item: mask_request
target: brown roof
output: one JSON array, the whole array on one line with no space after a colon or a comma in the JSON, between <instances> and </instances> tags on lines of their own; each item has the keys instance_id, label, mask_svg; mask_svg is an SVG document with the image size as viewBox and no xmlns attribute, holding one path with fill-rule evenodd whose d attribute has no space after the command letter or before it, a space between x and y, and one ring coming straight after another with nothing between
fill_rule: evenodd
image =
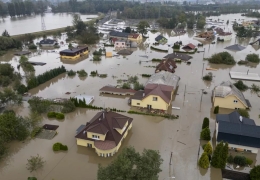
<instances>
[{"instance_id":1,"label":"brown roof","mask_svg":"<svg viewBox=\"0 0 260 180\"><path fill-rule=\"evenodd\" d=\"M145 91L145 95L144 99L145 98L151 95L155 95L159 96L167 103L169 103L171 100L171 94L174 88L171 86L164 85L160 84L147 84L144 91Z\"/></svg>"},{"instance_id":2,"label":"brown roof","mask_svg":"<svg viewBox=\"0 0 260 180\"><path fill-rule=\"evenodd\" d=\"M218 34L221 36L227 36L233 34L229 32L222 32Z\"/></svg>"},{"instance_id":3,"label":"brown roof","mask_svg":"<svg viewBox=\"0 0 260 180\"><path fill-rule=\"evenodd\" d=\"M112 148L116 147L116 145L114 141L109 141L105 140L107 141L95 141L94 143L95 147L99 148L97 149L105 150L114 149Z\"/></svg>"},{"instance_id":4,"label":"brown roof","mask_svg":"<svg viewBox=\"0 0 260 180\"><path fill-rule=\"evenodd\" d=\"M187 61L191 59L193 57L183 53L178 53L174 52L174 53L169 54L164 57L166 59L180 59L184 61Z\"/></svg>"},{"instance_id":5,"label":"brown roof","mask_svg":"<svg viewBox=\"0 0 260 180\"><path fill-rule=\"evenodd\" d=\"M191 49L195 49L195 45L194 45L191 43L190 43L186 45L182 48L184 49L188 48Z\"/></svg>"},{"instance_id":6,"label":"brown roof","mask_svg":"<svg viewBox=\"0 0 260 180\"><path fill-rule=\"evenodd\" d=\"M134 38L135 39L139 37L139 34L133 34L129 35L130 38Z\"/></svg>"},{"instance_id":7,"label":"brown roof","mask_svg":"<svg viewBox=\"0 0 260 180\"><path fill-rule=\"evenodd\" d=\"M156 67L155 72L162 71L162 70L167 71L173 73L176 71L173 69L177 68L176 63L173 59L165 59L167 60L162 60Z\"/></svg>"},{"instance_id":8,"label":"brown roof","mask_svg":"<svg viewBox=\"0 0 260 180\"><path fill-rule=\"evenodd\" d=\"M92 141L94 141L96 145L96 141L98 141L98 146L100 146L96 148L104 148L111 147L112 145L109 141L115 142L115 146L116 145L120 142L124 135L125 131L121 134L114 128L119 128L123 127L128 121L128 125L126 129L128 129L130 124L133 120L132 118L110 111L101 111L103 112L98 112L88 123L87 121L86 127L79 132L75 137L80 139L84 139ZM87 132L92 132L100 134L104 134L106 131L106 134L105 141L98 140L89 138L87 138Z\"/></svg>"},{"instance_id":9,"label":"brown roof","mask_svg":"<svg viewBox=\"0 0 260 180\"><path fill-rule=\"evenodd\" d=\"M137 91L130 99L142 100L144 96L142 95L145 93L144 90L139 90L141 91Z\"/></svg>"},{"instance_id":10,"label":"brown roof","mask_svg":"<svg viewBox=\"0 0 260 180\"><path fill-rule=\"evenodd\" d=\"M132 89L126 89L118 88L111 86L106 86L102 87L99 91L107 91L121 93L135 93L136 91Z\"/></svg>"}]
</instances>

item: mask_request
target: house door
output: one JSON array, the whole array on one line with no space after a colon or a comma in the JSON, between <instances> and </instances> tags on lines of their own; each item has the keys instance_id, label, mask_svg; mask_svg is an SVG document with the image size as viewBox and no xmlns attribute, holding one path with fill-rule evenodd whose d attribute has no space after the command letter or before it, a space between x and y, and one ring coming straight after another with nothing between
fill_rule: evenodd
<instances>
[{"instance_id":1,"label":"house door","mask_svg":"<svg viewBox=\"0 0 260 180\"><path fill-rule=\"evenodd\" d=\"M147 105L147 108L150 109L152 108L152 105Z\"/></svg>"},{"instance_id":2,"label":"house door","mask_svg":"<svg viewBox=\"0 0 260 180\"><path fill-rule=\"evenodd\" d=\"M88 143L87 144L88 147L92 147L92 144Z\"/></svg>"}]
</instances>

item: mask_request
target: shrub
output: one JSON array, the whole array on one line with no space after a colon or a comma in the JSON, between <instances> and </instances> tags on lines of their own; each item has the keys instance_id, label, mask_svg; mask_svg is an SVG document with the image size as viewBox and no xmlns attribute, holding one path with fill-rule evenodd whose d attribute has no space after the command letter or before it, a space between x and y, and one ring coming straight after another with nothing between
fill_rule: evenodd
<instances>
[{"instance_id":1,"label":"shrub","mask_svg":"<svg viewBox=\"0 0 260 180\"><path fill-rule=\"evenodd\" d=\"M62 145L64 144L58 142L54 144L53 147L53 151L61 151L59 150L67 151L68 149L67 145Z\"/></svg>"},{"instance_id":2,"label":"shrub","mask_svg":"<svg viewBox=\"0 0 260 180\"><path fill-rule=\"evenodd\" d=\"M172 48L175 49L180 49L180 45L176 43L175 43Z\"/></svg>"},{"instance_id":3,"label":"shrub","mask_svg":"<svg viewBox=\"0 0 260 180\"><path fill-rule=\"evenodd\" d=\"M236 62L233 57L232 57L230 53L226 52L220 52L222 53L215 54L210 57L208 61L211 63L218 64L223 64L232 65L236 64Z\"/></svg>"},{"instance_id":4,"label":"shrub","mask_svg":"<svg viewBox=\"0 0 260 180\"><path fill-rule=\"evenodd\" d=\"M255 166L253 169L250 170L250 179L253 180L259 180L260 178L260 165Z\"/></svg>"},{"instance_id":5,"label":"shrub","mask_svg":"<svg viewBox=\"0 0 260 180\"><path fill-rule=\"evenodd\" d=\"M59 151L62 144L58 142L54 144L53 147L53 151Z\"/></svg>"},{"instance_id":6,"label":"shrub","mask_svg":"<svg viewBox=\"0 0 260 180\"><path fill-rule=\"evenodd\" d=\"M43 167L43 166L45 162L42 157L41 158L38 154L37 156L31 156L31 158L29 159L27 159L27 163L26 166L27 164L27 169L31 172L36 170L42 167Z\"/></svg>"},{"instance_id":7,"label":"shrub","mask_svg":"<svg viewBox=\"0 0 260 180\"><path fill-rule=\"evenodd\" d=\"M245 109L238 109L238 113L242 116L248 118L250 117L248 111Z\"/></svg>"},{"instance_id":8,"label":"shrub","mask_svg":"<svg viewBox=\"0 0 260 180\"><path fill-rule=\"evenodd\" d=\"M244 82L240 80L238 81L235 83L234 82L234 86L238 89L242 91L244 91L248 89L248 86L243 83Z\"/></svg>"},{"instance_id":9,"label":"shrub","mask_svg":"<svg viewBox=\"0 0 260 180\"><path fill-rule=\"evenodd\" d=\"M131 89L131 85L128 83L124 83L122 86L123 89Z\"/></svg>"},{"instance_id":10,"label":"shrub","mask_svg":"<svg viewBox=\"0 0 260 180\"><path fill-rule=\"evenodd\" d=\"M35 44L31 44L27 47L32 50L33 49L37 49L37 46Z\"/></svg>"},{"instance_id":11,"label":"shrub","mask_svg":"<svg viewBox=\"0 0 260 180\"><path fill-rule=\"evenodd\" d=\"M149 74L143 74L140 76L145 77L151 77L151 75Z\"/></svg>"},{"instance_id":12,"label":"shrub","mask_svg":"<svg viewBox=\"0 0 260 180\"><path fill-rule=\"evenodd\" d=\"M37 178L35 177L28 177L28 179L26 180L37 180Z\"/></svg>"},{"instance_id":13,"label":"shrub","mask_svg":"<svg viewBox=\"0 0 260 180\"><path fill-rule=\"evenodd\" d=\"M246 164L248 165L252 165L253 161L252 159L246 158Z\"/></svg>"},{"instance_id":14,"label":"shrub","mask_svg":"<svg viewBox=\"0 0 260 180\"><path fill-rule=\"evenodd\" d=\"M260 62L259 55L257 54L249 54L246 56L246 60L253 63L259 63Z\"/></svg>"},{"instance_id":15,"label":"shrub","mask_svg":"<svg viewBox=\"0 0 260 180\"><path fill-rule=\"evenodd\" d=\"M67 72L68 76L75 76L76 74L76 72L72 70L71 70Z\"/></svg>"},{"instance_id":16,"label":"shrub","mask_svg":"<svg viewBox=\"0 0 260 180\"><path fill-rule=\"evenodd\" d=\"M248 61L245 61L242 60L238 61L238 63L239 65L243 65L248 64Z\"/></svg>"},{"instance_id":17,"label":"shrub","mask_svg":"<svg viewBox=\"0 0 260 180\"><path fill-rule=\"evenodd\" d=\"M47 117L50 118L55 118L57 113L55 112L48 112Z\"/></svg>"},{"instance_id":18,"label":"shrub","mask_svg":"<svg viewBox=\"0 0 260 180\"><path fill-rule=\"evenodd\" d=\"M56 118L59 119L64 119L64 117L65 117L63 113L56 113Z\"/></svg>"},{"instance_id":19,"label":"shrub","mask_svg":"<svg viewBox=\"0 0 260 180\"><path fill-rule=\"evenodd\" d=\"M101 57L97 55L94 55L93 57L93 61L101 61Z\"/></svg>"},{"instance_id":20,"label":"shrub","mask_svg":"<svg viewBox=\"0 0 260 180\"><path fill-rule=\"evenodd\" d=\"M199 166L202 168L207 169L209 166L209 159L207 153L204 152L200 158L199 161Z\"/></svg>"},{"instance_id":21,"label":"shrub","mask_svg":"<svg viewBox=\"0 0 260 180\"><path fill-rule=\"evenodd\" d=\"M211 139L210 130L208 127L202 130L200 135L200 139L205 140L210 140Z\"/></svg>"},{"instance_id":22,"label":"shrub","mask_svg":"<svg viewBox=\"0 0 260 180\"><path fill-rule=\"evenodd\" d=\"M218 114L219 112L219 106L216 106L214 109L214 114Z\"/></svg>"},{"instance_id":23,"label":"shrub","mask_svg":"<svg viewBox=\"0 0 260 180\"><path fill-rule=\"evenodd\" d=\"M88 75L86 71L83 69L79 70L81 71L77 71L79 77L86 77Z\"/></svg>"},{"instance_id":24,"label":"shrub","mask_svg":"<svg viewBox=\"0 0 260 180\"><path fill-rule=\"evenodd\" d=\"M202 128L203 129L207 127L209 127L209 118L205 117L203 121Z\"/></svg>"},{"instance_id":25,"label":"shrub","mask_svg":"<svg viewBox=\"0 0 260 180\"><path fill-rule=\"evenodd\" d=\"M204 152L208 154L206 155L211 155L213 151L212 146L210 142L209 142L205 145L204 150Z\"/></svg>"},{"instance_id":26,"label":"shrub","mask_svg":"<svg viewBox=\"0 0 260 180\"><path fill-rule=\"evenodd\" d=\"M208 81L212 81L213 77L211 72L209 73L203 77L203 80Z\"/></svg>"},{"instance_id":27,"label":"shrub","mask_svg":"<svg viewBox=\"0 0 260 180\"><path fill-rule=\"evenodd\" d=\"M229 155L227 159L227 161L229 164L233 164L234 160L233 156L231 155Z\"/></svg>"},{"instance_id":28,"label":"shrub","mask_svg":"<svg viewBox=\"0 0 260 180\"><path fill-rule=\"evenodd\" d=\"M139 90L144 90L144 85L139 83L140 82L136 82L135 84L134 82L134 90L138 91Z\"/></svg>"},{"instance_id":29,"label":"shrub","mask_svg":"<svg viewBox=\"0 0 260 180\"><path fill-rule=\"evenodd\" d=\"M161 62L161 59L154 58L153 57L152 62Z\"/></svg>"},{"instance_id":30,"label":"shrub","mask_svg":"<svg viewBox=\"0 0 260 180\"><path fill-rule=\"evenodd\" d=\"M252 92L255 92L256 93L260 91L260 87L254 84L252 84L251 88Z\"/></svg>"},{"instance_id":31,"label":"shrub","mask_svg":"<svg viewBox=\"0 0 260 180\"><path fill-rule=\"evenodd\" d=\"M234 159L234 163L240 166L245 166L246 164L246 158L243 156L235 156Z\"/></svg>"},{"instance_id":32,"label":"shrub","mask_svg":"<svg viewBox=\"0 0 260 180\"><path fill-rule=\"evenodd\" d=\"M22 84L18 86L17 90L18 94L23 94L28 91L27 87L24 85Z\"/></svg>"}]
</instances>

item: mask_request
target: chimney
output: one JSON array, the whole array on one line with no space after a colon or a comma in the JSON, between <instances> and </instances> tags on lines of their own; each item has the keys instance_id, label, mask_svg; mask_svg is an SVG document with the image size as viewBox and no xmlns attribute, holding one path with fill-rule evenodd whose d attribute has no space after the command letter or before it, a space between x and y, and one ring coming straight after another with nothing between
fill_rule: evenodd
<instances>
[{"instance_id":1,"label":"chimney","mask_svg":"<svg viewBox=\"0 0 260 180\"><path fill-rule=\"evenodd\" d=\"M84 130L83 133L84 134L87 132Z\"/></svg>"},{"instance_id":2,"label":"chimney","mask_svg":"<svg viewBox=\"0 0 260 180\"><path fill-rule=\"evenodd\" d=\"M145 93L143 93L143 98L145 95Z\"/></svg>"},{"instance_id":3,"label":"chimney","mask_svg":"<svg viewBox=\"0 0 260 180\"><path fill-rule=\"evenodd\" d=\"M103 119L105 119L105 112L103 112Z\"/></svg>"},{"instance_id":4,"label":"chimney","mask_svg":"<svg viewBox=\"0 0 260 180\"><path fill-rule=\"evenodd\" d=\"M242 124L243 121L243 117L241 116L240 115L239 119Z\"/></svg>"}]
</instances>

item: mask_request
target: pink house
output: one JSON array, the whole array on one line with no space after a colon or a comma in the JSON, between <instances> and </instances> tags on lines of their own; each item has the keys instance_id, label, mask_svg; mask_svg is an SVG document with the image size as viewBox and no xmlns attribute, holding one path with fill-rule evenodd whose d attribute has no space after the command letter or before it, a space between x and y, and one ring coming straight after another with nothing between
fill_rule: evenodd
<instances>
[{"instance_id":1,"label":"pink house","mask_svg":"<svg viewBox=\"0 0 260 180\"><path fill-rule=\"evenodd\" d=\"M114 47L117 48L126 48L126 42L121 40L122 41L119 40L114 42Z\"/></svg>"}]
</instances>

